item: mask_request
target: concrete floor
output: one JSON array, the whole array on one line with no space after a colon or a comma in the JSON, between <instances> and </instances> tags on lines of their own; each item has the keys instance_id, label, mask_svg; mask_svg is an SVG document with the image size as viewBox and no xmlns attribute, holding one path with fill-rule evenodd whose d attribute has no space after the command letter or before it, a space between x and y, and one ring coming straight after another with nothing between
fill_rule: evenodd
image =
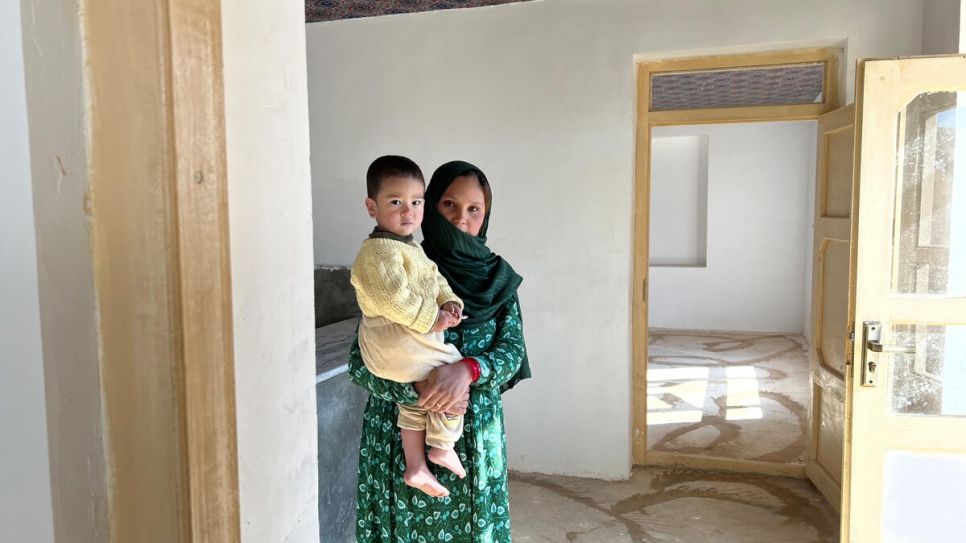
<instances>
[{"instance_id":1,"label":"concrete floor","mask_svg":"<svg viewBox=\"0 0 966 543\"><path fill-rule=\"evenodd\" d=\"M629 481L613 482L558 476L511 473L510 483L513 542L598 543L822 543L838 541L838 515L808 481L787 478L674 469L642 468L635 470Z\"/></svg>"},{"instance_id":2,"label":"concrete floor","mask_svg":"<svg viewBox=\"0 0 966 543\"><path fill-rule=\"evenodd\" d=\"M794 464L803 464L807 443L808 359L805 339L801 335L652 329L649 333L648 372L648 449L653 451Z\"/></svg>"}]
</instances>

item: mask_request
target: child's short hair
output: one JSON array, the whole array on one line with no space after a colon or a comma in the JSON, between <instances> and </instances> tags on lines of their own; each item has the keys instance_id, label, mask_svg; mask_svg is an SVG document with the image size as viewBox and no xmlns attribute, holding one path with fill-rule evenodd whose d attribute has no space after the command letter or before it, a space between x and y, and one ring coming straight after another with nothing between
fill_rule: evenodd
<instances>
[{"instance_id":1,"label":"child's short hair","mask_svg":"<svg viewBox=\"0 0 966 543\"><path fill-rule=\"evenodd\" d=\"M367 197L375 199L385 180L390 177L395 177L412 178L417 179L425 185L425 181L420 168L415 162L408 158L402 156L392 155L387 155L378 158L372 162L367 171Z\"/></svg>"}]
</instances>

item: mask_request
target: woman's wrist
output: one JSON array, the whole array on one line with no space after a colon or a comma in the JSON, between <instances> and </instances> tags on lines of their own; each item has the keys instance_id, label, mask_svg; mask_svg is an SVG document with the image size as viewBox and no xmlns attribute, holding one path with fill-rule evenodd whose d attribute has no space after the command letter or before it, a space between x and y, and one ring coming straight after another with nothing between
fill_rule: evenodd
<instances>
[{"instance_id":1,"label":"woman's wrist","mask_svg":"<svg viewBox=\"0 0 966 543\"><path fill-rule=\"evenodd\" d=\"M479 362L474 358L468 357L460 360L459 362L463 363L470 369L471 373L471 383L476 383L479 379L481 375L481 368Z\"/></svg>"}]
</instances>

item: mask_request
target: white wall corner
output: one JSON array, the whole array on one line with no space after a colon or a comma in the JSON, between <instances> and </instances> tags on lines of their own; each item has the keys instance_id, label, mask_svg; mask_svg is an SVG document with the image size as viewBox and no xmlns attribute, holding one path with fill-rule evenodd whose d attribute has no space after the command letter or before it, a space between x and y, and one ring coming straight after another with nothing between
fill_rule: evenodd
<instances>
[{"instance_id":1,"label":"white wall corner","mask_svg":"<svg viewBox=\"0 0 966 543\"><path fill-rule=\"evenodd\" d=\"M56 540L93 543L109 540L107 458L104 437L103 413L89 200L88 99L85 77L82 7L80 2L50 2L43 0L22 0L19 20L23 36L24 78L28 117L30 165L38 274L37 278L50 460L50 487Z\"/></svg>"},{"instance_id":2,"label":"white wall corner","mask_svg":"<svg viewBox=\"0 0 966 543\"><path fill-rule=\"evenodd\" d=\"M959 15L958 22L959 20L958 52L961 54L966 54L966 0L960 0L959 5Z\"/></svg>"},{"instance_id":3,"label":"white wall corner","mask_svg":"<svg viewBox=\"0 0 966 543\"><path fill-rule=\"evenodd\" d=\"M316 413L314 285L311 176L310 172L304 2L300 0L225 0L222 4L224 52L227 161L232 280L241 527L243 543L279 542L318 543L319 536L317 422Z\"/></svg>"},{"instance_id":4,"label":"white wall corner","mask_svg":"<svg viewBox=\"0 0 966 543\"><path fill-rule=\"evenodd\" d=\"M51 494L43 363L34 218L30 162L28 121L19 2L5 2L0 5L0 74L0 116L4 121L0 126L0 162L4 169L4 182L0 183L0 233L0 301L0 422L0 434L3 438L0 456L0 541L54 543L54 526Z\"/></svg>"},{"instance_id":5,"label":"white wall corner","mask_svg":"<svg viewBox=\"0 0 966 543\"><path fill-rule=\"evenodd\" d=\"M927 55L955 54L962 51L961 22L963 0L923 0L923 9L922 54Z\"/></svg>"}]
</instances>

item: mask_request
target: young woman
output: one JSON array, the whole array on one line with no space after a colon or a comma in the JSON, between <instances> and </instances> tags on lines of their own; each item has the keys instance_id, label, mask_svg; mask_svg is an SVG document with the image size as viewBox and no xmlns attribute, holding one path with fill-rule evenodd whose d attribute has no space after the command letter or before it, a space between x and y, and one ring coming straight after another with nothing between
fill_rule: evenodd
<instances>
[{"instance_id":1,"label":"young woman","mask_svg":"<svg viewBox=\"0 0 966 543\"><path fill-rule=\"evenodd\" d=\"M517 290L522 280L507 262L487 249L486 237L492 198L489 184L483 172L469 163L457 161L442 165L434 174L427 188L422 247L464 303L465 321L445 332L446 337L466 358L466 362L437 367L426 381L411 385L382 380L367 371L355 342L350 355L350 379L371 392L364 417L360 450L356 538L358 542L403 543L442 541L457 543L511 542L504 424L501 394L529 375ZM435 411L464 415L464 434L455 447L467 474L462 480L444 468L436 471L437 479L451 492L446 498L432 498L404 483L405 461L399 431L396 427L397 403L422 406Z\"/></svg>"}]
</instances>

